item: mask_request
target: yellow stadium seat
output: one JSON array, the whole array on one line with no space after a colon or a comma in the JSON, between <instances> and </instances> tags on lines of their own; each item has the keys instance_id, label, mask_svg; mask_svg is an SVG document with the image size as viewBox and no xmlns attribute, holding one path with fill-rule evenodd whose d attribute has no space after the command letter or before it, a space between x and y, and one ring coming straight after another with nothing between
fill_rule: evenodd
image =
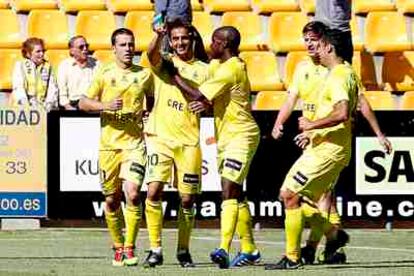
<instances>
[{"instance_id":1,"label":"yellow stadium seat","mask_svg":"<svg viewBox=\"0 0 414 276\"><path fill-rule=\"evenodd\" d=\"M359 51L363 50L363 39L362 37L358 26L356 17L353 17L350 23L352 35L352 41L354 48L355 51Z\"/></svg>"},{"instance_id":2,"label":"yellow stadium seat","mask_svg":"<svg viewBox=\"0 0 414 276\"><path fill-rule=\"evenodd\" d=\"M46 49L51 48L60 49L68 47L69 32L67 19L66 14L62 12L57 10L33 10L29 13L28 20L28 37L39 37L44 39Z\"/></svg>"},{"instance_id":3,"label":"yellow stadium seat","mask_svg":"<svg viewBox=\"0 0 414 276\"><path fill-rule=\"evenodd\" d=\"M203 3L204 5L204 9L209 12L217 12L236 11L246 11L250 10L250 7L249 0L204 0Z\"/></svg>"},{"instance_id":4,"label":"yellow stadium seat","mask_svg":"<svg viewBox=\"0 0 414 276\"><path fill-rule=\"evenodd\" d=\"M144 53L141 53L139 63L138 63L140 66L150 68L151 66L151 64L150 63L146 52L142 52Z\"/></svg>"},{"instance_id":5,"label":"yellow stadium seat","mask_svg":"<svg viewBox=\"0 0 414 276\"><path fill-rule=\"evenodd\" d=\"M153 1L149 0L107 0L107 5L109 10L113 12L125 12L138 10L142 10L142 11L146 10L150 11L154 10L154 8Z\"/></svg>"},{"instance_id":6,"label":"yellow stadium seat","mask_svg":"<svg viewBox=\"0 0 414 276\"><path fill-rule=\"evenodd\" d=\"M196 28L202 37L204 45L206 49L209 49L209 45L211 44L211 40L213 29L213 23L209 14L210 13L204 12L193 12L193 21L192 23Z\"/></svg>"},{"instance_id":7,"label":"yellow stadium seat","mask_svg":"<svg viewBox=\"0 0 414 276\"><path fill-rule=\"evenodd\" d=\"M299 0L299 3L301 10L307 14L311 14L315 13L315 0Z\"/></svg>"},{"instance_id":8,"label":"yellow stadium seat","mask_svg":"<svg viewBox=\"0 0 414 276\"><path fill-rule=\"evenodd\" d=\"M244 60L247 66L247 71L251 86L251 91L272 90L283 90L283 83L282 83L279 75L277 61L276 56L272 52L258 51L251 51L249 52L241 52L239 56Z\"/></svg>"},{"instance_id":9,"label":"yellow stadium seat","mask_svg":"<svg viewBox=\"0 0 414 276\"><path fill-rule=\"evenodd\" d=\"M408 51L406 52L391 52L385 53L384 57L384 61L382 69L382 78L385 85L385 90L390 91L401 91L414 90L414 51Z\"/></svg>"},{"instance_id":10,"label":"yellow stadium seat","mask_svg":"<svg viewBox=\"0 0 414 276\"><path fill-rule=\"evenodd\" d=\"M411 46L408 38L406 25L404 16L400 13L396 12L369 12L365 25L365 45L368 51L373 52L401 51L408 50L412 47Z\"/></svg>"},{"instance_id":11,"label":"yellow stadium seat","mask_svg":"<svg viewBox=\"0 0 414 276\"><path fill-rule=\"evenodd\" d=\"M300 11L299 6L296 0L252 0L251 2L252 8L255 12L260 13L270 13L278 11Z\"/></svg>"},{"instance_id":12,"label":"yellow stadium seat","mask_svg":"<svg viewBox=\"0 0 414 276\"><path fill-rule=\"evenodd\" d=\"M232 26L236 27L239 31L241 35L241 39L240 48L241 51L252 50L267 50L268 48L264 39L261 21L260 16L251 12L225 12L222 17L221 26Z\"/></svg>"},{"instance_id":13,"label":"yellow stadium seat","mask_svg":"<svg viewBox=\"0 0 414 276\"><path fill-rule=\"evenodd\" d=\"M414 11L414 1L412 0L396 0L396 4L398 11L402 12L403 13L413 13Z\"/></svg>"},{"instance_id":14,"label":"yellow stadium seat","mask_svg":"<svg viewBox=\"0 0 414 276\"><path fill-rule=\"evenodd\" d=\"M104 10L106 9L105 0L86 0L88 1L82 0L60 0L60 5L61 9L68 13L73 12L77 12L83 10Z\"/></svg>"},{"instance_id":15,"label":"yellow stadium seat","mask_svg":"<svg viewBox=\"0 0 414 276\"><path fill-rule=\"evenodd\" d=\"M17 60L22 59L21 51L16 49L0 49L0 90L11 90L12 88L12 74L15 63Z\"/></svg>"},{"instance_id":16,"label":"yellow stadium seat","mask_svg":"<svg viewBox=\"0 0 414 276\"><path fill-rule=\"evenodd\" d=\"M384 91L364 91L363 93L365 97L368 101L373 110L396 110L397 108L396 104L390 92Z\"/></svg>"},{"instance_id":17,"label":"yellow stadium seat","mask_svg":"<svg viewBox=\"0 0 414 276\"><path fill-rule=\"evenodd\" d=\"M94 50L93 56L102 64L103 64L114 61L114 54L112 50L96 50L95 52Z\"/></svg>"},{"instance_id":18,"label":"yellow stadium seat","mask_svg":"<svg viewBox=\"0 0 414 276\"><path fill-rule=\"evenodd\" d=\"M57 9L57 2L54 0L10 0L9 2L11 7L16 11L19 12L27 12L31 10L38 9Z\"/></svg>"},{"instance_id":19,"label":"yellow stadium seat","mask_svg":"<svg viewBox=\"0 0 414 276\"><path fill-rule=\"evenodd\" d=\"M77 16L75 29L77 35L82 35L87 38L91 50L104 49L109 49L111 45L110 39L112 32L116 29L116 25L114 16L111 12L107 11L80 11Z\"/></svg>"},{"instance_id":20,"label":"yellow stadium seat","mask_svg":"<svg viewBox=\"0 0 414 276\"><path fill-rule=\"evenodd\" d=\"M366 90L376 90L378 89L378 85L376 77L375 66L373 58L373 56L367 52L363 52L355 51L353 56L352 65L355 71L360 78Z\"/></svg>"},{"instance_id":21,"label":"yellow stadium seat","mask_svg":"<svg viewBox=\"0 0 414 276\"><path fill-rule=\"evenodd\" d=\"M203 9L202 0L200 3L200 0L191 0L191 4L193 12L194 11L202 11Z\"/></svg>"},{"instance_id":22,"label":"yellow stadium seat","mask_svg":"<svg viewBox=\"0 0 414 276\"><path fill-rule=\"evenodd\" d=\"M403 110L414 110L414 91L408 91L404 93L401 100L401 105L400 109Z\"/></svg>"},{"instance_id":23,"label":"yellow stadium seat","mask_svg":"<svg viewBox=\"0 0 414 276\"><path fill-rule=\"evenodd\" d=\"M368 13L374 11L392 11L396 8L393 0L353 0L352 8L354 13Z\"/></svg>"},{"instance_id":24,"label":"yellow stadium seat","mask_svg":"<svg viewBox=\"0 0 414 276\"><path fill-rule=\"evenodd\" d=\"M280 12L278 13L273 13L270 18L269 27L269 33L271 48L276 52L284 52L304 50L305 48L304 43L302 37L302 28L306 25L308 21L307 16L300 12Z\"/></svg>"},{"instance_id":25,"label":"yellow stadium seat","mask_svg":"<svg viewBox=\"0 0 414 276\"><path fill-rule=\"evenodd\" d=\"M284 83L287 90L293 79L293 77L297 64L302 61L306 59L308 55L306 51L293 51L288 53L285 64Z\"/></svg>"},{"instance_id":26,"label":"yellow stadium seat","mask_svg":"<svg viewBox=\"0 0 414 276\"><path fill-rule=\"evenodd\" d=\"M282 106L286 100L288 95L285 91L262 91L257 94L254 106L253 105L253 110L279 110Z\"/></svg>"},{"instance_id":27,"label":"yellow stadium seat","mask_svg":"<svg viewBox=\"0 0 414 276\"><path fill-rule=\"evenodd\" d=\"M140 51L141 52L147 50L149 44L154 37L154 33L152 29L152 24L154 13L153 11L133 11L127 13L124 24L126 28L133 30L135 35L135 47L136 51Z\"/></svg>"},{"instance_id":28,"label":"yellow stadium seat","mask_svg":"<svg viewBox=\"0 0 414 276\"><path fill-rule=\"evenodd\" d=\"M8 9L9 7L9 1L7 0L0 0L0 9Z\"/></svg>"},{"instance_id":29,"label":"yellow stadium seat","mask_svg":"<svg viewBox=\"0 0 414 276\"><path fill-rule=\"evenodd\" d=\"M11 10L6 9L4 10L0 10L0 48L20 48L22 43L22 38L20 32L20 27L18 18L16 14Z\"/></svg>"},{"instance_id":30,"label":"yellow stadium seat","mask_svg":"<svg viewBox=\"0 0 414 276\"><path fill-rule=\"evenodd\" d=\"M69 57L70 57L69 52L69 50L65 50L53 49L54 50L48 49L45 54L46 58L52 65L55 70L57 70L60 63L60 62Z\"/></svg>"}]
</instances>

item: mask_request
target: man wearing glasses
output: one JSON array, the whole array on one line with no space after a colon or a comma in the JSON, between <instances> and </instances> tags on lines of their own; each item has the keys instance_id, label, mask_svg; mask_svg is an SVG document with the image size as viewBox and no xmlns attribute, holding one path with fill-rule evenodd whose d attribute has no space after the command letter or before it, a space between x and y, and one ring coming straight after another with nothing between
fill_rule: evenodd
<instances>
[{"instance_id":1,"label":"man wearing glasses","mask_svg":"<svg viewBox=\"0 0 414 276\"><path fill-rule=\"evenodd\" d=\"M98 66L98 61L89 55L89 50L87 40L82 36L75 36L70 39L68 44L70 57L62 61L59 66L57 79L59 90L59 104L66 110L77 110L78 106L79 100L89 87L91 83Z\"/></svg>"}]
</instances>

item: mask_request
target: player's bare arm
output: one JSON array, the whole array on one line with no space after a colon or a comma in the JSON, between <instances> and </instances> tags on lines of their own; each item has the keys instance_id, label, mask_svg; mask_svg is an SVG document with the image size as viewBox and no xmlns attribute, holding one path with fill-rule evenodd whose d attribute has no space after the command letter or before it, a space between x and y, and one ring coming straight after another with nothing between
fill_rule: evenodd
<instances>
[{"instance_id":1,"label":"player's bare arm","mask_svg":"<svg viewBox=\"0 0 414 276\"><path fill-rule=\"evenodd\" d=\"M382 132L374 112L373 111L369 103L363 94L361 93L358 98L358 105L362 114L364 117L368 122L371 128L376 135L378 139L379 142L383 148L386 153L389 154L392 152L392 146L391 142L387 139L383 132Z\"/></svg>"},{"instance_id":2,"label":"player's bare arm","mask_svg":"<svg viewBox=\"0 0 414 276\"><path fill-rule=\"evenodd\" d=\"M334 126L346 121L349 119L349 104L347 100L341 100L335 104L334 109L329 115L323 118L313 121L311 121L305 117L301 117L298 119L299 123L299 129L304 131L308 130L325 128Z\"/></svg>"},{"instance_id":3,"label":"player's bare arm","mask_svg":"<svg viewBox=\"0 0 414 276\"><path fill-rule=\"evenodd\" d=\"M121 98L117 98L111 101L107 102L103 102L85 97L84 97L80 99L79 106L80 109L87 112L91 112L110 111L114 111L122 109L123 104L123 100Z\"/></svg>"},{"instance_id":4,"label":"player's bare arm","mask_svg":"<svg viewBox=\"0 0 414 276\"><path fill-rule=\"evenodd\" d=\"M286 101L283 105L279 112L273 127L272 132L272 136L275 140L280 139L283 135L283 126L284 124L290 116L296 104L298 98L297 94L291 93L290 92Z\"/></svg>"},{"instance_id":5,"label":"player's bare arm","mask_svg":"<svg viewBox=\"0 0 414 276\"><path fill-rule=\"evenodd\" d=\"M165 28L163 27L154 28L155 36L151 42L150 42L147 53L148 57L149 60L152 66L158 66L161 62L162 58L159 51L162 43L163 38L166 32Z\"/></svg>"}]
</instances>

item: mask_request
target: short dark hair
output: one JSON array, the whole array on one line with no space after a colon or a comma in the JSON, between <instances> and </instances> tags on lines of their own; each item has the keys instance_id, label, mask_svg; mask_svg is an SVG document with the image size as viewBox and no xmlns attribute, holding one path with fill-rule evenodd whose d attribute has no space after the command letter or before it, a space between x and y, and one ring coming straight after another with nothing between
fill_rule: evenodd
<instances>
[{"instance_id":1,"label":"short dark hair","mask_svg":"<svg viewBox=\"0 0 414 276\"><path fill-rule=\"evenodd\" d=\"M179 28L183 28L187 29L188 32L191 37L193 38L193 35L191 25L188 24L183 22L181 19L178 18L173 21L169 22L166 23L166 24L168 32L168 36L171 37L171 31L174 29Z\"/></svg>"},{"instance_id":2,"label":"short dark hair","mask_svg":"<svg viewBox=\"0 0 414 276\"><path fill-rule=\"evenodd\" d=\"M227 46L233 54L237 54L239 53L239 49L241 38L240 32L235 27L231 26L224 26L217 28L214 32L214 33L218 32L222 32L223 33L225 37L227 42Z\"/></svg>"},{"instance_id":3,"label":"short dark hair","mask_svg":"<svg viewBox=\"0 0 414 276\"><path fill-rule=\"evenodd\" d=\"M335 51L336 55L342 58L343 58L344 48L344 44L341 40L343 39L341 35L341 31L340 30L332 29L328 29L322 34L321 39L323 41L328 44L332 45Z\"/></svg>"},{"instance_id":4,"label":"short dark hair","mask_svg":"<svg viewBox=\"0 0 414 276\"><path fill-rule=\"evenodd\" d=\"M70 48L74 47L74 44L75 40L82 38L86 41L86 38L84 36L80 35L76 35L69 39L68 43L68 47Z\"/></svg>"},{"instance_id":5,"label":"short dark hair","mask_svg":"<svg viewBox=\"0 0 414 276\"><path fill-rule=\"evenodd\" d=\"M317 21L312 21L308 23L303 27L302 32L303 35L309 32L311 32L318 36L318 37L322 37L325 32L329 29L327 25L326 26L323 22Z\"/></svg>"},{"instance_id":6,"label":"short dark hair","mask_svg":"<svg viewBox=\"0 0 414 276\"><path fill-rule=\"evenodd\" d=\"M116 38L118 35L125 34L129 35L133 37L135 40L133 32L129 29L125 28L119 28L114 31L111 36L111 42L112 46L115 46L116 40Z\"/></svg>"}]
</instances>

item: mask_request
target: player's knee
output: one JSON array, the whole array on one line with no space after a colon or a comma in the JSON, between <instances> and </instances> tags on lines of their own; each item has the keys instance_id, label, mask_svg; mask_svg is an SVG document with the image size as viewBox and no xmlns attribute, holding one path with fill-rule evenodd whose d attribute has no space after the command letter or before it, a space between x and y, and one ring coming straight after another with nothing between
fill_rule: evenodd
<instances>
[{"instance_id":1,"label":"player's knee","mask_svg":"<svg viewBox=\"0 0 414 276\"><path fill-rule=\"evenodd\" d=\"M154 202L159 201L161 200L162 194L162 186L160 183L156 182L153 182L148 184L147 199Z\"/></svg>"},{"instance_id":2,"label":"player's knee","mask_svg":"<svg viewBox=\"0 0 414 276\"><path fill-rule=\"evenodd\" d=\"M120 198L114 195L110 195L105 198L106 208L111 212L115 212L120 206Z\"/></svg>"},{"instance_id":3,"label":"player's knee","mask_svg":"<svg viewBox=\"0 0 414 276\"><path fill-rule=\"evenodd\" d=\"M225 179L223 179L222 182L222 199L224 200L233 199L237 199L238 201L242 201L244 198L242 187L242 185L240 185L229 180Z\"/></svg>"},{"instance_id":4,"label":"player's knee","mask_svg":"<svg viewBox=\"0 0 414 276\"><path fill-rule=\"evenodd\" d=\"M185 209L191 209L193 206L195 201L195 197L192 195L181 195L181 206Z\"/></svg>"},{"instance_id":5,"label":"player's knee","mask_svg":"<svg viewBox=\"0 0 414 276\"><path fill-rule=\"evenodd\" d=\"M297 208L299 207L300 203L300 197L295 193L289 190L281 190L279 196L279 197L284 203L286 209Z\"/></svg>"}]
</instances>

